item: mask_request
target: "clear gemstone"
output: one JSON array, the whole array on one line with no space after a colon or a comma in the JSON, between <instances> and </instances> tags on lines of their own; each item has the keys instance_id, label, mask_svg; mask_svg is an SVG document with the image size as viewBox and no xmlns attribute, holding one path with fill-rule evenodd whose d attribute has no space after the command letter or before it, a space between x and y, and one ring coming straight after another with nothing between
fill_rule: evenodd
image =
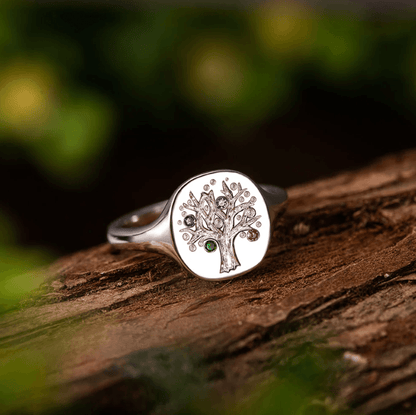
<instances>
[{"instance_id":1,"label":"clear gemstone","mask_svg":"<svg viewBox=\"0 0 416 415\"><path fill-rule=\"evenodd\" d=\"M221 219L217 218L214 221L214 226L219 229L220 228L223 226L223 221Z\"/></svg>"},{"instance_id":2,"label":"clear gemstone","mask_svg":"<svg viewBox=\"0 0 416 415\"><path fill-rule=\"evenodd\" d=\"M218 208L222 209L226 209L227 208L229 203L227 198L223 196L219 196L216 200L216 204Z\"/></svg>"},{"instance_id":3,"label":"clear gemstone","mask_svg":"<svg viewBox=\"0 0 416 415\"><path fill-rule=\"evenodd\" d=\"M254 208L249 208L247 211L247 217L252 218L255 216L256 212Z\"/></svg>"}]
</instances>

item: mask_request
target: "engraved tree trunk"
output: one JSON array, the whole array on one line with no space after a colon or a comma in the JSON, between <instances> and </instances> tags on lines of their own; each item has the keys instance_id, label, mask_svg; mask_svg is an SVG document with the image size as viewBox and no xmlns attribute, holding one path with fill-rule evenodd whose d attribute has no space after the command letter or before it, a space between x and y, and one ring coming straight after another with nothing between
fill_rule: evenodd
<instances>
[{"instance_id":1,"label":"engraved tree trunk","mask_svg":"<svg viewBox=\"0 0 416 415\"><path fill-rule=\"evenodd\" d=\"M234 247L234 241L235 237L230 238L221 238L218 240L221 259L221 272L228 272L237 268L240 264L236 255Z\"/></svg>"}]
</instances>

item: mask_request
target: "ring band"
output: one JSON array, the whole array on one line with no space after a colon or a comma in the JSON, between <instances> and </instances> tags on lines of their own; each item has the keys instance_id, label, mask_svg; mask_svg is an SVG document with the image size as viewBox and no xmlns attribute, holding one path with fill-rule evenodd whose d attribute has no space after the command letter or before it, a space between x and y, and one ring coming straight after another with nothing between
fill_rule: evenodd
<instances>
[{"instance_id":1,"label":"ring band","mask_svg":"<svg viewBox=\"0 0 416 415\"><path fill-rule=\"evenodd\" d=\"M153 204L124 215L109 225L107 235L108 241L121 247L134 247L141 250L153 251L170 255L195 276L210 280L220 280L232 278L243 274L251 270L261 262L267 250L270 241L275 219L287 197L286 190L272 185L258 185L244 174L230 170L218 170L195 176L178 187L169 200Z\"/></svg>"}]
</instances>

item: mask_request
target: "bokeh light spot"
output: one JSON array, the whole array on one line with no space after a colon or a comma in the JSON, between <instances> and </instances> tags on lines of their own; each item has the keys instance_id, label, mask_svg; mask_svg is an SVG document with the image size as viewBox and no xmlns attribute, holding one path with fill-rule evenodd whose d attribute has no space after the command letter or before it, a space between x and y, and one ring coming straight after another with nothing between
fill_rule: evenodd
<instances>
[{"instance_id":1,"label":"bokeh light spot","mask_svg":"<svg viewBox=\"0 0 416 415\"><path fill-rule=\"evenodd\" d=\"M258 9L255 15L254 22L255 31L261 47L269 56L277 54L279 56L296 57L304 54L310 51L316 36L316 15L314 14L303 5L295 2L286 2L284 3L270 3L263 6Z\"/></svg>"},{"instance_id":2,"label":"bokeh light spot","mask_svg":"<svg viewBox=\"0 0 416 415\"><path fill-rule=\"evenodd\" d=\"M89 184L95 177L112 141L112 134L114 122L114 113L111 104L103 96L83 91L78 91L72 98L63 102L56 117L43 138L37 145L32 147L32 156L42 172L46 173L50 179L64 186L73 187L80 187Z\"/></svg>"},{"instance_id":3,"label":"bokeh light spot","mask_svg":"<svg viewBox=\"0 0 416 415\"><path fill-rule=\"evenodd\" d=\"M20 133L23 137L30 136L34 133L38 132L48 121L51 115L52 109L52 93L55 83L52 71L44 64L25 61L19 61L8 65L0 74L0 123L5 127L10 129L16 133Z\"/></svg>"},{"instance_id":4,"label":"bokeh light spot","mask_svg":"<svg viewBox=\"0 0 416 415\"><path fill-rule=\"evenodd\" d=\"M240 102L244 90L245 76L246 68L242 59L236 48L226 39L206 39L192 45L188 53L188 57L187 62L188 88L191 98L202 107L210 112L215 113L227 108L231 108Z\"/></svg>"}]
</instances>

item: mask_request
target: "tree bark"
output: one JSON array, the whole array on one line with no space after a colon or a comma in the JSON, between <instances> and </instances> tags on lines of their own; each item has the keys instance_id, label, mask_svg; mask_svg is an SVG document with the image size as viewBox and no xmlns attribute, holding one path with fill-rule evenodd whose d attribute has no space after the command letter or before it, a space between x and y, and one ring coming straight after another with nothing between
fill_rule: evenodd
<instances>
[{"instance_id":1,"label":"tree bark","mask_svg":"<svg viewBox=\"0 0 416 415\"><path fill-rule=\"evenodd\" d=\"M43 300L17 312L7 314L0 322L0 343L5 350L36 349L56 359L47 372L48 385L61 385L57 390L61 405L93 399L107 409L113 407L127 389L131 396L123 405L136 405L134 411L155 412L163 399L148 400L148 382L133 388L138 393L132 395L127 383L143 369L142 363L154 352L173 347L185 347L202 358L210 375L209 384L222 394L234 395L245 385L257 382L271 357L289 342L302 342L314 336L325 338L326 347L345 350L344 360L352 362L337 388L337 402L355 408L359 413L372 414L399 408L407 413L415 413L413 407L416 400L416 262L416 150L399 154L388 156L367 167L290 188L286 211L278 220L271 245L262 264L244 277L224 282L210 282L188 275L167 256L131 250L123 251L106 244L62 258L50 267L47 293ZM140 366L134 364L136 356L140 356Z\"/></svg>"},{"instance_id":2,"label":"tree bark","mask_svg":"<svg viewBox=\"0 0 416 415\"><path fill-rule=\"evenodd\" d=\"M235 237L227 237L225 238L219 238L218 243L220 252L221 262L220 268L222 273L227 273L232 270L236 269L236 267L240 265L240 263L237 258L235 253L234 244Z\"/></svg>"}]
</instances>

